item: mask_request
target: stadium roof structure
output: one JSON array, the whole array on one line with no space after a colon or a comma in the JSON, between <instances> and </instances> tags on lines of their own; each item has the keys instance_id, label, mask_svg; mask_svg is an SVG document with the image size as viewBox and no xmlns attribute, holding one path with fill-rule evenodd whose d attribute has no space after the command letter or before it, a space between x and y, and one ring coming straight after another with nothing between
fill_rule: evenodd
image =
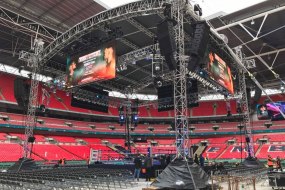
<instances>
[{"instance_id":1,"label":"stadium roof structure","mask_svg":"<svg viewBox=\"0 0 285 190\"><path fill-rule=\"evenodd\" d=\"M156 36L156 26L163 18L163 14L153 14L151 13L142 15L135 15L131 18L121 19L115 22L105 22L105 24L97 28L91 30L85 34L69 42L47 60L41 74L52 77L53 78L64 75L67 55L75 55L91 48L98 47L107 40L116 39L118 59L120 63L117 67L117 77L109 81L99 82L95 84L110 90L118 91L123 93L127 89L136 89L136 93L153 94L157 94L152 81L152 68L151 59L146 57L142 59L131 59L127 56L133 52L145 47L153 46L153 37ZM23 50L28 51L31 46L31 38L37 35L45 40L45 47L78 23L82 22L86 19L95 15L104 10L104 7L92 0L77 1L75 0L51 0L47 1L41 0L30 0L12 1L4 0L0 2L0 64L21 68L26 64L18 59L19 51ZM242 46L247 59L254 59L256 67L251 65L250 71L256 74L258 80L265 88L280 88L280 85L285 78L284 60L285 52L285 40L284 36L285 16L285 3L281 0L266 1L231 14L209 20L209 24L217 31L222 34L225 34L228 39L228 43L231 48ZM207 88L204 92L208 93Z\"/></svg>"}]
</instances>

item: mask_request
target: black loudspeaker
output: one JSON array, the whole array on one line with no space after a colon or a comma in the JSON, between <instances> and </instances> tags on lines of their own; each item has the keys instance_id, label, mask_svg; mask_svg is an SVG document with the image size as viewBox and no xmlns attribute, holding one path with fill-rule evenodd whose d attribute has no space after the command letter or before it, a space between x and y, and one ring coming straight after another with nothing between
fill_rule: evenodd
<instances>
[{"instance_id":1,"label":"black loudspeaker","mask_svg":"<svg viewBox=\"0 0 285 190\"><path fill-rule=\"evenodd\" d=\"M19 107L26 108L28 107L29 101L30 85L26 84L24 80L20 78L16 78L14 81L14 96L17 102Z\"/></svg>"},{"instance_id":2,"label":"black loudspeaker","mask_svg":"<svg viewBox=\"0 0 285 190\"><path fill-rule=\"evenodd\" d=\"M189 63L188 65L188 69L189 71L193 71L199 64L203 59L209 42L209 38L210 28L206 22L204 21L200 22L198 22L193 26L194 28L193 40L191 42L189 46L189 50L186 51L186 54L190 55L191 58Z\"/></svg>"},{"instance_id":3,"label":"black loudspeaker","mask_svg":"<svg viewBox=\"0 0 285 190\"><path fill-rule=\"evenodd\" d=\"M34 142L36 138L33 136L32 136L28 138L28 142L30 143L34 143Z\"/></svg>"},{"instance_id":4,"label":"black loudspeaker","mask_svg":"<svg viewBox=\"0 0 285 190\"><path fill-rule=\"evenodd\" d=\"M189 79L188 77L187 82L187 104L188 104L187 106L188 108L197 107L199 106L198 97L198 83L196 79Z\"/></svg>"},{"instance_id":5,"label":"black loudspeaker","mask_svg":"<svg viewBox=\"0 0 285 190\"><path fill-rule=\"evenodd\" d=\"M190 45L190 50L189 50L192 55L197 55L195 56L203 57L205 53L207 46L209 42L209 38L210 28L206 21L201 21L203 22L198 22L194 25L195 27L193 38L193 39Z\"/></svg>"},{"instance_id":6,"label":"black loudspeaker","mask_svg":"<svg viewBox=\"0 0 285 190\"><path fill-rule=\"evenodd\" d=\"M158 112L173 110L174 108L174 98L173 100L174 94L174 87L171 83L171 85L167 85L163 86L157 88L158 102Z\"/></svg>"},{"instance_id":7,"label":"black loudspeaker","mask_svg":"<svg viewBox=\"0 0 285 190\"><path fill-rule=\"evenodd\" d=\"M76 94L72 94L71 99L71 106L80 108L92 110L101 112L108 113L109 105L109 92L103 90L99 90L93 89L93 93L97 94L96 95L92 101L91 100L87 100L83 98L77 97Z\"/></svg>"},{"instance_id":8,"label":"black loudspeaker","mask_svg":"<svg viewBox=\"0 0 285 190\"><path fill-rule=\"evenodd\" d=\"M248 137L246 137L246 143L249 143L250 142L250 138Z\"/></svg>"},{"instance_id":9,"label":"black loudspeaker","mask_svg":"<svg viewBox=\"0 0 285 190\"><path fill-rule=\"evenodd\" d=\"M175 32L173 28L174 26L174 21L169 19L165 19L157 25L157 37L160 49L160 51L161 55L165 56L165 59L168 66L170 70L175 70L177 67L176 60L175 62L174 56L174 52L176 51Z\"/></svg>"},{"instance_id":10,"label":"black loudspeaker","mask_svg":"<svg viewBox=\"0 0 285 190\"><path fill-rule=\"evenodd\" d=\"M250 88L246 88L246 92L247 96L248 105L250 105L251 99L251 89Z\"/></svg>"},{"instance_id":11,"label":"black loudspeaker","mask_svg":"<svg viewBox=\"0 0 285 190\"><path fill-rule=\"evenodd\" d=\"M261 97L262 93L262 91L257 85L255 88L255 91L253 99L251 102L250 106L251 110L255 110L256 108L256 106Z\"/></svg>"}]
</instances>

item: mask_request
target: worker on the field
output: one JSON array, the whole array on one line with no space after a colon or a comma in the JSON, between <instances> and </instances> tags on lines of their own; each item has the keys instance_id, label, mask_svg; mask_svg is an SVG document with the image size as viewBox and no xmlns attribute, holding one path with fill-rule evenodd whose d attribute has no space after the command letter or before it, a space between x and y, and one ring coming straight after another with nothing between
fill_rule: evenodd
<instances>
[{"instance_id":1,"label":"worker on the field","mask_svg":"<svg viewBox=\"0 0 285 190\"><path fill-rule=\"evenodd\" d=\"M273 159L269 154L267 160L267 165L270 170L274 169L273 168L273 164L274 160Z\"/></svg>"},{"instance_id":2,"label":"worker on the field","mask_svg":"<svg viewBox=\"0 0 285 190\"><path fill-rule=\"evenodd\" d=\"M281 173L283 171L282 166L281 160L279 156L277 156L276 163L276 168L279 172L280 169Z\"/></svg>"}]
</instances>

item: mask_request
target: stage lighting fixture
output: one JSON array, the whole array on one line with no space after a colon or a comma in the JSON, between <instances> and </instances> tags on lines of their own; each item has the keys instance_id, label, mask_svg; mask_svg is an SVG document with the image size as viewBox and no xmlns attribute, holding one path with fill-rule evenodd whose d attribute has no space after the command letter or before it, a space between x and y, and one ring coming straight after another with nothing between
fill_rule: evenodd
<instances>
[{"instance_id":1,"label":"stage lighting fixture","mask_svg":"<svg viewBox=\"0 0 285 190\"><path fill-rule=\"evenodd\" d=\"M24 68L24 66L20 66L18 72L21 73L21 72Z\"/></svg>"},{"instance_id":2,"label":"stage lighting fixture","mask_svg":"<svg viewBox=\"0 0 285 190\"><path fill-rule=\"evenodd\" d=\"M36 138L34 136L30 136L29 138L28 136L28 142L30 143L34 143Z\"/></svg>"},{"instance_id":3,"label":"stage lighting fixture","mask_svg":"<svg viewBox=\"0 0 285 190\"><path fill-rule=\"evenodd\" d=\"M171 5L172 4L166 3L163 5L165 8L163 13L165 17L170 18L171 18Z\"/></svg>"},{"instance_id":4,"label":"stage lighting fixture","mask_svg":"<svg viewBox=\"0 0 285 190\"><path fill-rule=\"evenodd\" d=\"M237 125L237 127L240 131L241 130L244 128L244 125Z\"/></svg>"},{"instance_id":5,"label":"stage lighting fixture","mask_svg":"<svg viewBox=\"0 0 285 190\"><path fill-rule=\"evenodd\" d=\"M255 23L255 22L252 18L251 25L254 25Z\"/></svg>"},{"instance_id":6,"label":"stage lighting fixture","mask_svg":"<svg viewBox=\"0 0 285 190\"><path fill-rule=\"evenodd\" d=\"M120 115L119 118L120 127L121 125L122 127L125 121L125 119L124 115Z\"/></svg>"},{"instance_id":7,"label":"stage lighting fixture","mask_svg":"<svg viewBox=\"0 0 285 190\"><path fill-rule=\"evenodd\" d=\"M215 125L211 128L213 128L213 130L217 131L220 127L217 125Z\"/></svg>"},{"instance_id":8,"label":"stage lighting fixture","mask_svg":"<svg viewBox=\"0 0 285 190\"><path fill-rule=\"evenodd\" d=\"M161 69L161 67L159 63L155 63L155 71L160 71Z\"/></svg>"},{"instance_id":9,"label":"stage lighting fixture","mask_svg":"<svg viewBox=\"0 0 285 190\"><path fill-rule=\"evenodd\" d=\"M195 4L194 6L194 10L197 15L202 16L202 10L200 6L198 5L200 4Z\"/></svg>"},{"instance_id":10,"label":"stage lighting fixture","mask_svg":"<svg viewBox=\"0 0 285 190\"><path fill-rule=\"evenodd\" d=\"M266 128L270 128L272 126L272 122L265 122L264 125Z\"/></svg>"},{"instance_id":11,"label":"stage lighting fixture","mask_svg":"<svg viewBox=\"0 0 285 190\"><path fill-rule=\"evenodd\" d=\"M154 83L155 87L161 87L163 84L162 79L159 77L155 78L154 79Z\"/></svg>"},{"instance_id":12,"label":"stage lighting fixture","mask_svg":"<svg viewBox=\"0 0 285 190\"><path fill-rule=\"evenodd\" d=\"M46 110L45 105L41 104L43 105L40 105L39 110L40 108L40 111L44 113Z\"/></svg>"},{"instance_id":13,"label":"stage lighting fixture","mask_svg":"<svg viewBox=\"0 0 285 190\"><path fill-rule=\"evenodd\" d=\"M10 120L9 116L5 115L2 115L0 116L3 121L9 121Z\"/></svg>"}]
</instances>

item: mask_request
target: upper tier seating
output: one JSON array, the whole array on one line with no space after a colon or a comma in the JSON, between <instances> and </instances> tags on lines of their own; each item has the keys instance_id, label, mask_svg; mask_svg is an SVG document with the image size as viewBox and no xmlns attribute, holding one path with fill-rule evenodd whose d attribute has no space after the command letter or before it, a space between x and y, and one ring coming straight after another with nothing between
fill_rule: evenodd
<instances>
[{"instance_id":1,"label":"upper tier seating","mask_svg":"<svg viewBox=\"0 0 285 190\"><path fill-rule=\"evenodd\" d=\"M69 111L83 113L103 115L118 116L118 109L110 107L108 113L105 113L94 111L73 107L70 105L71 101L71 97L66 95L65 91L57 90L56 94L50 93L51 95L50 101L49 105L46 105L47 108L63 110L64 111ZM189 112L193 116L204 116L223 115L227 114L226 108L226 104L224 100L223 100L213 102L209 101L199 102L199 107L194 108ZM14 96L14 84L15 76L5 74L1 74L0 79L0 87L3 98L0 93L0 100L9 102L16 103ZM151 106L139 107L139 117L173 117L175 112L171 111L157 112L157 107ZM231 100L231 109L233 114L237 113L236 112L236 102ZM280 97L276 96L272 96L272 100L280 100ZM216 104L217 106L215 112L213 105ZM262 97L260 102L263 102L264 97ZM38 92L41 94L41 90Z\"/></svg>"}]
</instances>

